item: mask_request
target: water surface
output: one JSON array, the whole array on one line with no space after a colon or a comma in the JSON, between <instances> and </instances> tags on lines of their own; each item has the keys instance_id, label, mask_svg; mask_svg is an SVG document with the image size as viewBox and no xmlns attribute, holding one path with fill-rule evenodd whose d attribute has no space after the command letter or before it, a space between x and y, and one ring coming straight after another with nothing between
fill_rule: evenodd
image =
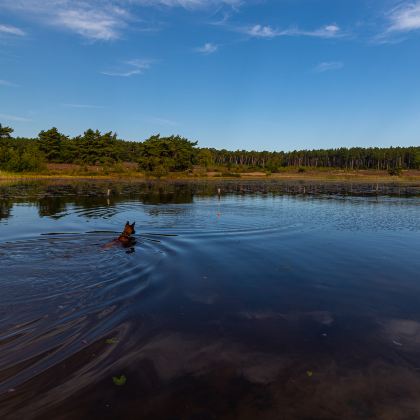
<instances>
[{"instance_id":1,"label":"water surface","mask_svg":"<svg viewBox=\"0 0 420 420\"><path fill-rule=\"evenodd\" d=\"M358 418L401 419L420 418L420 200L417 186L350 185L262 182L156 183L72 183L59 181L4 185L0 187L0 417L5 418L162 418L166 419L299 418L345 419ZM127 220L136 222L136 243L133 248L103 247L119 234ZM126 377L125 385L117 386L112 378Z\"/></svg>"}]
</instances>

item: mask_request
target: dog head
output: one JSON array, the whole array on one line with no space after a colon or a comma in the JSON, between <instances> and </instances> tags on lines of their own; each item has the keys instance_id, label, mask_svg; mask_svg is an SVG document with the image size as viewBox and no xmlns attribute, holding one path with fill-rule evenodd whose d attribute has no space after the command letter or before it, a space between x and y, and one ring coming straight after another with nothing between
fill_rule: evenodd
<instances>
[{"instance_id":1,"label":"dog head","mask_svg":"<svg viewBox=\"0 0 420 420\"><path fill-rule=\"evenodd\" d=\"M131 224L127 221L124 228L122 235L127 236L131 236L129 235L135 234L135 222L134 222L130 225Z\"/></svg>"}]
</instances>

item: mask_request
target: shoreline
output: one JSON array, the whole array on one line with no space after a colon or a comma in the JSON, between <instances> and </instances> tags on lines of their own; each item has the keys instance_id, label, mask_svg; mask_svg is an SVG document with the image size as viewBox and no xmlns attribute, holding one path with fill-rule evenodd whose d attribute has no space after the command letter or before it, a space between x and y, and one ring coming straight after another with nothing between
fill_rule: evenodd
<instances>
[{"instance_id":1,"label":"shoreline","mask_svg":"<svg viewBox=\"0 0 420 420\"><path fill-rule=\"evenodd\" d=\"M123 174L95 175L46 174L38 173L0 173L0 182L11 181L41 180L96 181L133 181L142 182L159 181L163 182L180 181L190 182L199 181L206 181L213 182L230 180L231 181L249 180L268 181L300 181L317 182L372 183L384 183L388 184L405 183L420 183L420 171L410 171L410 175L392 176L383 173L363 171L363 173L357 172L334 172L315 171L306 173L274 173L269 175L261 173L239 173L232 176L224 176L212 173L209 175L186 175L172 174L161 178L146 176L141 173L135 174L131 173Z\"/></svg>"}]
</instances>

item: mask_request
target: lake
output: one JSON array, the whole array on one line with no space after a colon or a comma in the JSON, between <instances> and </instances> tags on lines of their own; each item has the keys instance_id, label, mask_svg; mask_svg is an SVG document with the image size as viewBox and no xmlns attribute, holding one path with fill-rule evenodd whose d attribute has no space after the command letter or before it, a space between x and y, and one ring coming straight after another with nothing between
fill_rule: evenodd
<instances>
[{"instance_id":1,"label":"lake","mask_svg":"<svg viewBox=\"0 0 420 420\"><path fill-rule=\"evenodd\" d=\"M152 418L157 419L412 419L420 417L420 185L288 182L272 181L147 182L55 181L0 183L0 417L6 419ZM136 242L132 247L107 246L122 230L127 221L136 221Z\"/></svg>"}]
</instances>

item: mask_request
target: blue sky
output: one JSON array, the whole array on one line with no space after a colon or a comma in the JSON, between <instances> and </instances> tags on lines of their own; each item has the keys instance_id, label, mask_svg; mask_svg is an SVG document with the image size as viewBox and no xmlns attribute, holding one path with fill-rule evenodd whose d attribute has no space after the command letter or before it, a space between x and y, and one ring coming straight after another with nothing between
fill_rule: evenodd
<instances>
[{"instance_id":1,"label":"blue sky","mask_svg":"<svg viewBox=\"0 0 420 420\"><path fill-rule=\"evenodd\" d=\"M16 135L35 136L40 130L55 126L67 135L78 135L88 128L117 132L124 139L141 140L153 134L179 134L198 141L200 146L234 149L285 150L355 146L420 145L420 0L403 1L387 0L60 0L0 0L0 122L15 128Z\"/></svg>"}]
</instances>

